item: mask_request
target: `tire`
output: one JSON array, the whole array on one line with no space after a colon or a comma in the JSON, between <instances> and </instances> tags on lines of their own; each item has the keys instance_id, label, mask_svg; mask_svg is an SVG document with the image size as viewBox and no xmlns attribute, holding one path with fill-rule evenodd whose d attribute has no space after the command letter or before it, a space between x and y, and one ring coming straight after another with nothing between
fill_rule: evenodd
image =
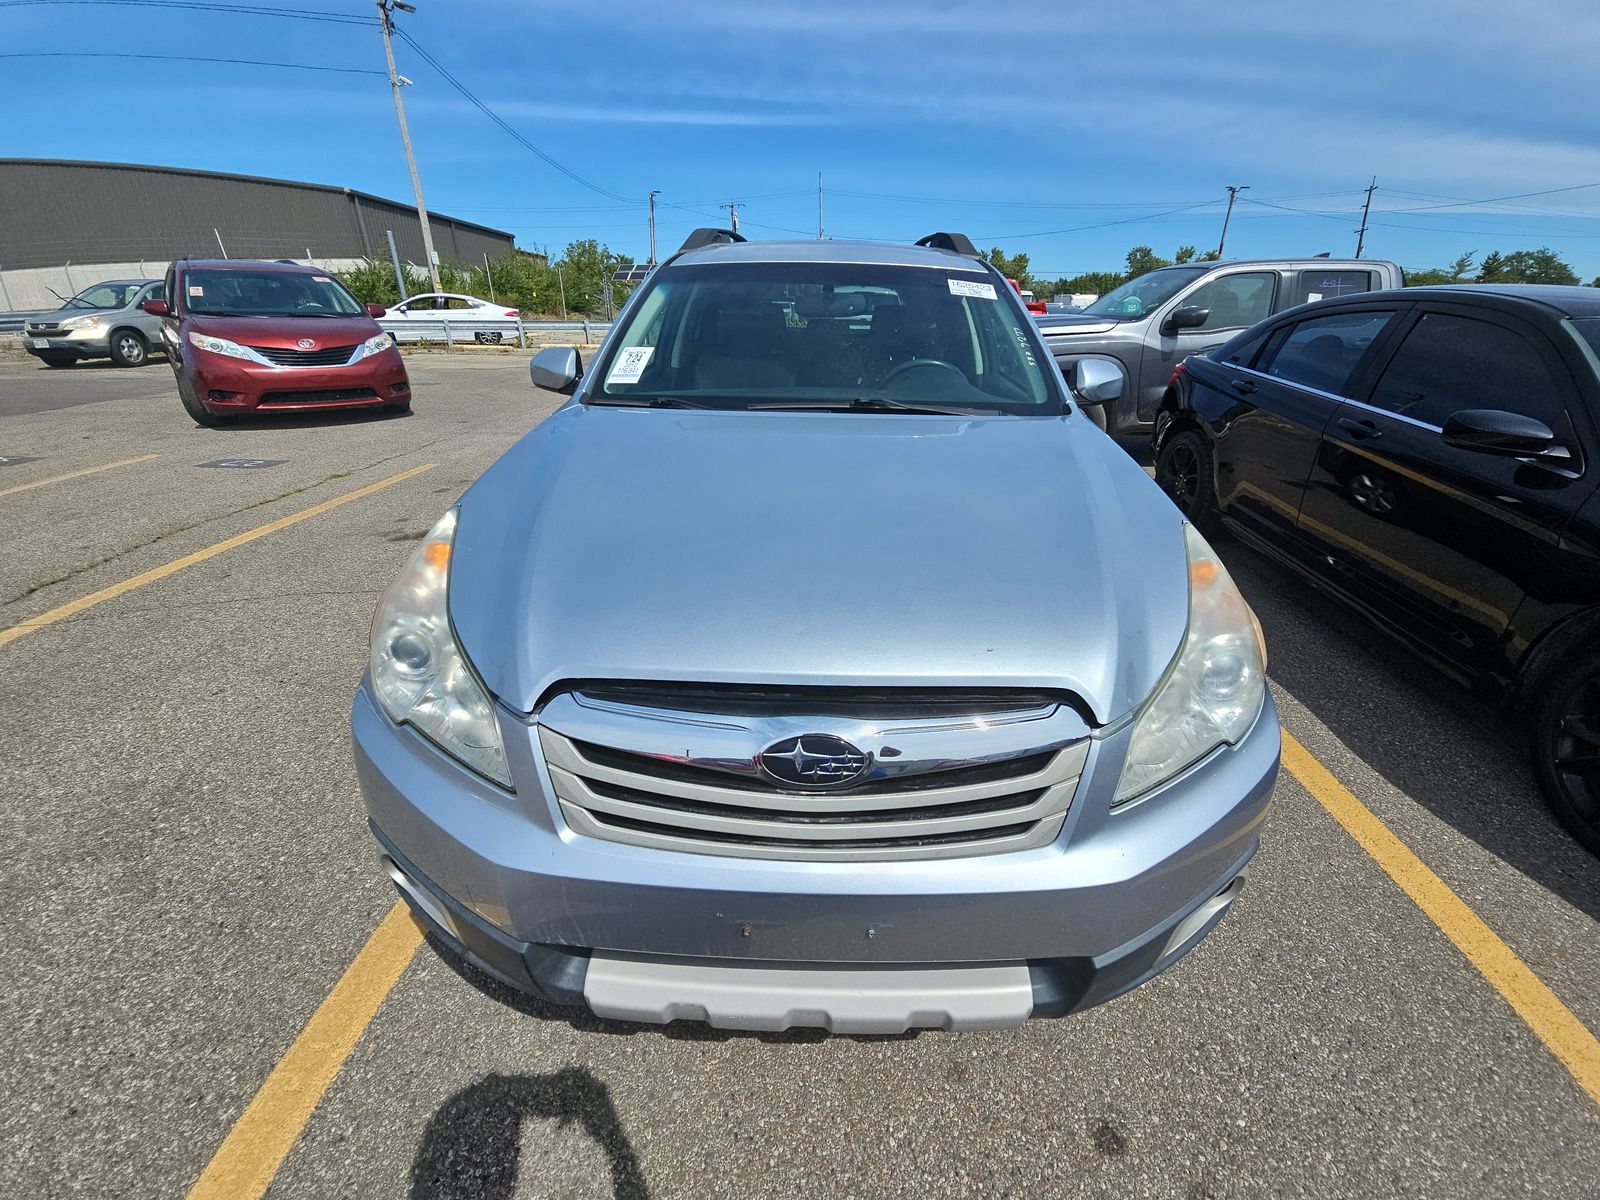
<instances>
[{"instance_id":1,"label":"tire","mask_svg":"<svg viewBox=\"0 0 1600 1200\"><path fill-rule=\"evenodd\" d=\"M1532 732L1533 764L1546 802L1558 819L1588 851L1600 856L1600 648L1591 647L1577 652L1555 670L1539 692L1533 709Z\"/></svg>"},{"instance_id":2,"label":"tire","mask_svg":"<svg viewBox=\"0 0 1600 1200\"><path fill-rule=\"evenodd\" d=\"M479 344L488 345L497 345L501 343L503 334L497 330L493 332L479 332L475 334L475 339Z\"/></svg>"},{"instance_id":3,"label":"tire","mask_svg":"<svg viewBox=\"0 0 1600 1200\"><path fill-rule=\"evenodd\" d=\"M46 366L52 368L63 368L71 366L77 361L77 356L69 353L61 352L45 352L37 355Z\"/></svg>"},{"instance_id":4,"label":"tire","mask_svg":"<svg viewBox=\"0 0 1600 1200\"><path fill-rule=\"evenodd\" d=\"M227 423L231 418L217 415L208 410L199 399L191 382L180 373L177 377L177 386L182 404L184 409L195 422L204 427L214 428Z\"/></svg>"},{"instance_id":5,"label":"tire","mask_svg":"<svg viewBox=\"0 0 1600 1200\"><path fill-rule=\"evenodd\" d=\"M145 339L136 329L117 329L112 332L109 339L110 356L114 364L120 367L140 367L149 362L149 346Z\"/></svg>"},{"instance_id":6,"label":"tire","mask_svg":"<svg viewBox=\"0 0 1600 1200\"><path fill-rule=\"evenodd\" d=\"M1204 435L1195 428L1184 428L1169 433L1163 442L1155 463L1155 480L1191 522L1204 533L1213 534L1219 527L1213 455Z\"/></svg>"}]
</instances>

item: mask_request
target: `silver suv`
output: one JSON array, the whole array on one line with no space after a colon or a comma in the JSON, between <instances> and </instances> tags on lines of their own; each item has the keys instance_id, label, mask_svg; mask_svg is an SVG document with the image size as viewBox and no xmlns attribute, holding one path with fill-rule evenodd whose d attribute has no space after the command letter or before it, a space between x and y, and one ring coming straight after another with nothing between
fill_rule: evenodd
<instances>
[{"instance_id":1,"label":"silver suv","mask_svg":"<svg viewBox=\"0 0 1600 1200\"><path fill-rule=\"evenodd\" d=\"M1390 261L1315 258L1304 260L1257 260L1188 264L1154 270L1112 290L1077 314L1041 316L1037 322L1055 359L1069 375L1080 360L1099 360L1106 368L1097 373L1099 386L1083 397L1092 420L1115 433L1150 429L1174 369L1188 355L1207 351L1267 317L1297 305L1404 285L1402 269Z\"/></svg>"},{"instance_id":2,"label":"silver suv","mask_svg":"<svg viewBox=\"0 0 1600 1200\"><path fill-rule=\"evenodd\" d=\"M1279 735L1258 624L1213 551L1136 464L1083 417L1016 294L962 235L935 234L914 246L814 241L760 244L701 230L634 295L587 372L574 349L544 349L531 364L534 383L574 396L482 475L424 538L380 606L352 716L356 767L384 867L416 914L451 951L533 996L618 1018L761 1029L813 1026L854 1033L1003 1026L1096 1005L1156 975L1195 946L1231 906L1257 847L1278 766Z\"/></svg>"},{"instance_id":3,"label":"silver suv","mask_svg":"<svg viewBox=\"0 0 1600 1200\"><path fill-rule=\"evenodd\" d=\"M82 359L109 358L119 366L140 367L147 362L152 348L161 349L160 318L145 313L140 307L145 300L166 298L162 280L109 280L92 286L67 300L59 311L24 323L24 349L51 367L66 367Z\"/></svg>"}]
</instances>

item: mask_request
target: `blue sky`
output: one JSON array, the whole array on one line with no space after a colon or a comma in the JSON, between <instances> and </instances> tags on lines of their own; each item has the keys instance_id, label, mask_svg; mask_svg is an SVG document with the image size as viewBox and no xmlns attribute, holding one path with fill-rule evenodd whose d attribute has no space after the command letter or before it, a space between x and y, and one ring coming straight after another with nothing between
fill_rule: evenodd
<instances>
[{"instance_id":1,"label":"blue sky","mask_svg":"<svg viewBox=\"0 0 1600 1200\"><path fill-rule=\"evenodd\" d=\"M661 188L661 252L736 199L751 236L816 235L818 171L824 174L828 234L909 240L938 228L965 230L981 245L1026 252L1043 275L1116 268L1130 244L1216 246L1226 183L1250 185L1228 231L1228 256L1353 251L1362 187L1379 177L1367 253L1415 267L1446 263L1458 253L1552 246L1588 280L1600 274L1600 112L1591 83L1600 54L1600 5L1591 0L1391 0L1084 3L1079 0L712 2L696 0L421 0L397 21L522 135L579 176L629 202L604 197L550 168L477 111L402 42L396 49L429 207L515 232L522 246L553 248L590 235L641 259L647 250L644 193ZM410 190L383 76L118 59L0 58L12 115L0 127L0 155L153 162L339 184L406 200ZM381 70L377 28L139 5L0 4L0 54L72 51L202 55ZM258 0L304 11L373 15L368 0ZM1492 204L1461 201L1550 192Z\"/></svg>"}]
</instances>

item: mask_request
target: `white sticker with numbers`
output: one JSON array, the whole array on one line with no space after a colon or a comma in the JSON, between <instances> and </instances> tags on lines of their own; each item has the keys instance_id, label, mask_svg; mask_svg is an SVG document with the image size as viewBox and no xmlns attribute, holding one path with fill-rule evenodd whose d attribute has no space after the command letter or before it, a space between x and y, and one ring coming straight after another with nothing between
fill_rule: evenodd
<instances>
[{"instance_id":1,"label":"white sticker with numbers","mask_svg":"<svg viewBox=\"0 0 1600 1200\"><path fill-rule=\"evenodd\" d=\"M949 291L952 295L993 300L997 299L995 287L989 283L950 278L948 282Z\"/></svg>"},{"instance_id":2,"label":"white sticker with numbers","mask_svg":"<svg viewBox=\"0 0 1600 1200\"><path fill-rule=\"evenodd\" d=\"M653 356L654 346L641 346L622 349L614 361L606 380L607 384L620 383L629 384L638 382Z\"/></svg>"}]
</instances>

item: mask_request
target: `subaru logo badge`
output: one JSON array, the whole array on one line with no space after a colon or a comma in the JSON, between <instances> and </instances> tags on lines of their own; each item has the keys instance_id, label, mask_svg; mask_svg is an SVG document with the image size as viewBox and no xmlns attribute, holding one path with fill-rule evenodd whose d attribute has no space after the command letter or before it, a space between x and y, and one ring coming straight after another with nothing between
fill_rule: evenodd
<instances>
[{"instance_id":1,"label":"subaru logo badge","mask_svg":"<svg viewBox=\"0 0 1600 1200\"><path fill-rule=\"evenodd\" d=\"M297 343L298 348L302 350L310 350L315 347L315 343L313 339L309 338L300 338Z\"/></svg>"},{"instance_id":2,"label":"subaru logo badge","mask_svg":"<svg viewBox=\"0 0 1600 1200\"><path fill-rule=\"evenodd\" d=\"M846 740L829 734L808 734L781 740L769 746L758 755L756 761L761 771L772 781L782 786L813 788L844 786L860 779L870 767L871 756Z\"/></svg>"}]
</instances>

